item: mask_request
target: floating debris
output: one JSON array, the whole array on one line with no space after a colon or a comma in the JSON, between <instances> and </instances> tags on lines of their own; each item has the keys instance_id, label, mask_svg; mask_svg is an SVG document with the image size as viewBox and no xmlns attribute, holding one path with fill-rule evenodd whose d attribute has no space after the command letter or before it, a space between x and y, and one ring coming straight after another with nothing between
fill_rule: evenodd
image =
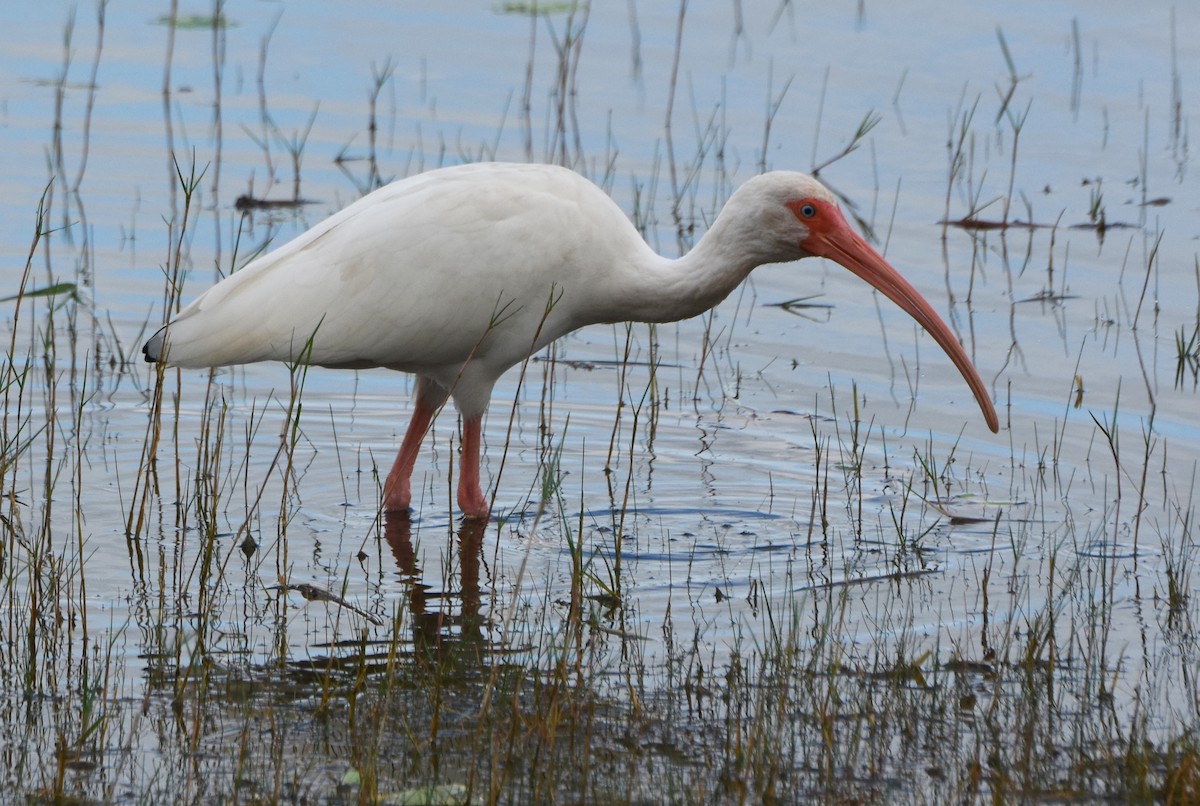
<instances>
[{"instance_id":1,"label":"floating debris","mask_svg":"<svg viewBox=\"0 0 1200 806\"><path fill-rule=\"evenodd\" d=\"M288 582L268 588L272 590L293 591L299 593L306 601L320 601L332 603L349 610L363 617L376 626L382 626L384 623L382 619L361 609L345 600L344 598L325 589L306 583L292 584Z\"/></svg>"},{"instance_id":2,"label":"floating debris","mask_svg":"<svg viewBox=\"0 0 1200 806\"><path fill-rule=\"evenodd\" d=\"M1029 229L1048 228L1050 225L1038 224L1016 220L1012 221L998 221L981 219L968 216L957 220L941 220L937 223L946 226L954 226L962 229L983 231L994 230L1019 229Z\"/></svg>"},{"instance_id":3,"label":"floating debris","mask_svg":"<svg viewBox=\"0 0 1200 806\"><path fill-rule=\"evenodd\" d=\"M289 209L317 203L315 200L303 199L280 200L260 199L245 194L238 197L235 202L235 208L240 211L283 209Z\"/></svg>"}]
</instances>

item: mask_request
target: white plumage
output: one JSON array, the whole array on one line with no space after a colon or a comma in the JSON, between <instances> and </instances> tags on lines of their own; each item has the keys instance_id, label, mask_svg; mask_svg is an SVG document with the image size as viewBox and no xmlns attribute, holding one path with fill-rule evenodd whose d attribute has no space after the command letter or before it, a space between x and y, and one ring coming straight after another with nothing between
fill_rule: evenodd
<instances>
[{"instance_id":1,"label":"white plumage","mask_svg":"<svg viewBox=\"0 0 1200 806\"><path fill-rule=\"evenodd\" d=\"M758 265L816 255L832 258L865 279L911 314L942 346L968 381L993 432L999 425L985 388L964 352L927 302L849 228L828 191L810 176L777 171L752 178L733 195L713 225L692 251L675 261L660 257L648 247L617 205L597 186L569 170L553 166L489 163L440 169L393 183L368 195L274 251L255 260L201 295L144 345L146 360L198 367L299 359L311 339L310 364L342 368L387 367L419 376L413 418L383 492L386 510L406 509L410 502L409 481L422 438L437 410L451 394L465 421L458 500L465 515L486 515L488 508L478 481L479 426L495 382L503 372L562 335L589 324L620 321L674 321L697 315L721 301Z\"/></svg>"}]
</instances>

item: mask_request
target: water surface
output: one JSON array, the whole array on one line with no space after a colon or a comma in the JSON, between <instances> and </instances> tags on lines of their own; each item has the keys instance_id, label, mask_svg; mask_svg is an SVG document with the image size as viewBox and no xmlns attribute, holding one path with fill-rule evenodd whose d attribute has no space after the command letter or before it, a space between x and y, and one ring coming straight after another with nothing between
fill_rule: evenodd
<instances>
[{"instance_id":1,"label":"water surface","mask_svg":"<svg viewBox=\"0 0 1200 806\"><path fill-rule=\"evenodd\" d=\"M379 487L408 420L410 379L389 372L307 372L287 496L276 456L291 380L285 367L264 365L218 371L214 386L226 407L216 521L229 589L213 611L232 637L219 651L260 662L280 649L244 626L273 602L279 579L337 590L385 624L413 600L413 577L457 595L420 601L434 611L479 608L492 618L468 628L500 641L499 614L533 591L559 602L570 588L570 547L579 541L597 579L617 578L625 606L614 629L642 636L649 665L664 660L663 623L696 624L717 666L747 637L763 640L762 600L802 609L815 591L846 586L836 632L853 657L874 658L916 638L941 661L987 656L989 622L1020 626L1043 607L1070 620L1092 611L1086 591L1104 590L1105 626L1120 715L1148 708L1165 738L1195 726L1195 707L1169 702L1189 666L1169 663L1168 580L1189 579L1200 434L1194 369L1177 379L1177 334L1190 335L1200 311L1195 248L1200 229L1187 132L1200 53L1197 10L1109 3L867 4L863 10L792 4L689 3L672 93L677 11L662 4L597 4L585 21L557 10L538 21L488 5L225 4L225 26L177 27L171 56L160 3L109 4L94 86L95 10L61 3L11 7L0 62L0 140L7 177L0 226L7 291L15 293L44 191L52 230L33 260L32 286L77 282L82 300L73 329L60 311L56 371L30 374L44 407L22 405L26 435L78 406L78 428L59 428L64 472L47 500L42 437L6 478L28 530L48 512L61 550L85 564L88 620L122 637L119 652L136 668L151 638L133 633L158 585L197 598L192 504L207 409L207 373L183 372L165 415L179 438L161 443L152 527L127 544L154 371L137 361L140 342L161 322L164 279L184 211L177 170L200 173L184 245L186 302L259 249L282 243L382 182L438 166L486 159L564 162L603 185L663 254L680 254L704 231L733 187L764 168L810 170L842 151L865 118L876 122L854 151L820 172L872 230L878 246L952 324L986 381L1002 418L1001 434L990 434L958 372L905 316L838 267L813 260L763 268L709 316L669 326L588 327L500 381L484 432L497 518L484 534L477 600L462 596L454 539L455 417L443 412L417 467L413 530L388 545L376 516ZM365 623L295 596L285 651L301 658ZM48 302L31 299L16 329L17 353L41 367ZM298 208L238 212L237 197L293 198L292 148L301 154ZM938 223L970 217L1038 226L969 230ZM556 49L573 32L564 95ZM373 86L377 100L373 175L368 120ZM546 477L559 485L538 519ZM248 558L237 550L248 534L259 547Z\"/></svg>"}]
</instances>

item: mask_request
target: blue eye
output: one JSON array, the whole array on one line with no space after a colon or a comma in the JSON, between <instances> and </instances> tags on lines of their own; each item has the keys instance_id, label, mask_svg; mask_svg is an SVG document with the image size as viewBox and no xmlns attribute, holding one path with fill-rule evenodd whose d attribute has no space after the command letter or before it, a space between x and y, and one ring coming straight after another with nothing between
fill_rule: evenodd
<instances>
[{"instance_id":1,"label":"blue eye","mask_svg":"<svg viewBox=\"0 0 1200 806\"><path fill-rule=\"evenodd\" d=\"M800 214L805 218L811 218L815 216L816 210L814 205L807 203L800 207Z\"/></svg>"}]
</instances>

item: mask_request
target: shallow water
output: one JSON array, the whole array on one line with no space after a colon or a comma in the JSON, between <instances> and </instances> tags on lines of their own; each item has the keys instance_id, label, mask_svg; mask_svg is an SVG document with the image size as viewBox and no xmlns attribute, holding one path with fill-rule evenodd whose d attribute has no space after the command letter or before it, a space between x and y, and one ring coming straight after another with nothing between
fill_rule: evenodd
<instances>
[{"instance_id":1,"label":"shallow water","mask_svg":"<svg viewBox=\"0 0 1200 806\"><path fill-rule=\"evenodd\" d=\"M993 394L1003 429L992 436L955 368L913 324L840 268L814 261L764 268L710 316L673 325L586 328L500 383L484 431L498 522L484 535L477 607L505 612L517 591L559 598L571 587L568 539L579 540L601 579L620 561L621 630L644 635L649 663L666 651L656 638L665 619L697 621L716 659L761 627L758 596L793 605L821 586L848 586L840 637L864 657L916 634L948 658L978 644L980 618L1016 622L1059 596L1049 559L1088 575L1099 557L1109 594L1111 647L1160 646L1167 570L1192 548L1200 433L1194 372L1176 385L1176 332L1190 333L1200 310L1196 249L1200 225L1187 136L1200 44L1184 33L1200 26L1200 9L1132 7L1118 3L868 4L864 13L804 5L691 3L685 22L670 137L664 129L676 24L674 8L597 4L586 21L563 133L556 134L555 47L567 21L560 11L536 28L528 128L522 114L530 19L482 5L399 10L394 3L355 2L332 14L324 4L226 4L227 27L176 31L164 118L165 27L157 3L111 4L89 119L89 83L97 29L90 8L77 11L62 103L62 171L54 166L53 127L69 4L12 7L0 64L0 138L7 188L0 211L0 255L11 270L0 296L15 293L41 192L52 183L51 235L34 260L33 286L64 280L82 285L76 364L90 368L77 431L60 437L85 460L54 486L56 535L82 534L90 621L110 626L138 622L146 582L163 572L191 595L195 546L175 530L175 447L162 445L153 535L138 552L125 547L154 371L136 361L117 367L161 321L163 270L182 203L169 155L204 170L187 242L186 301L262 245L281 243L356 198L368 182L368 95L373 71L392 68L379 96L378 169L384 180L473 159L566 161L605 186L664 254L678 254L711 221L725 196L759 167L807 170L839 152L868 113L880 119L858 149L821 172L875 230L882 251L955 327ZM444 412L417 467L420 494L410 564L378 538L376 472L386 473L408 417L409 379L388 372L308 372L283 543L277 542L282 475L271 465L286 418L289 372L278 365L219 371L216 384L227 405L219 525L233 590L215 610L233 634L271 601L279 578L331 589L384 620L412 597L414 573L437 593L417 605L457 612L464 607L452 549L455 418ZM178 407L180 484L190 484L205 413L206 374L183 372ZM348 629L342 611L294 597L288 648L301 658ZM1172 736L1195 717L1164 705L1178 669L1147 694L1122 680L1118 708L1162 706L1156 728ZM7 477L32 523L46 510L39 446ZM279 200L293 192L288 143L303 140L299 209L240 215L232 205L241 193ZM1011 218L1040 227L978 232L938 224L970 215L999 222L1011 197ZM247 522L260 550L247 560L237 551L248 506L263 486L263 505ZM46 302L28 300L17 344L33 344ZM237 635L226 650L259 658L274 651L260 636ZM536 520L544 473L557 473L562 499ZM263 86L273 131L265 131L258 87L259 55L268 35ZM678 183L686 233L672 227L672 184ZM987 579L1006 579L1005 604L987 603ZM962 161L953 183L948 143L963 134ZM59 373L58 417L78 403ZM122 643L129 659L150 652L144 635ZM91 130L77 198L67 192L82 166L85 119ZM802 296L817 306L790 313L779 304ZM1103 206L1108 230L1082 227ZM1156 668L1166 660L1152 648L1140 662ZM225 54L215 85L213 45ZM26 434L47 418L34 408Z\"/></svg>"}]
</instances>

